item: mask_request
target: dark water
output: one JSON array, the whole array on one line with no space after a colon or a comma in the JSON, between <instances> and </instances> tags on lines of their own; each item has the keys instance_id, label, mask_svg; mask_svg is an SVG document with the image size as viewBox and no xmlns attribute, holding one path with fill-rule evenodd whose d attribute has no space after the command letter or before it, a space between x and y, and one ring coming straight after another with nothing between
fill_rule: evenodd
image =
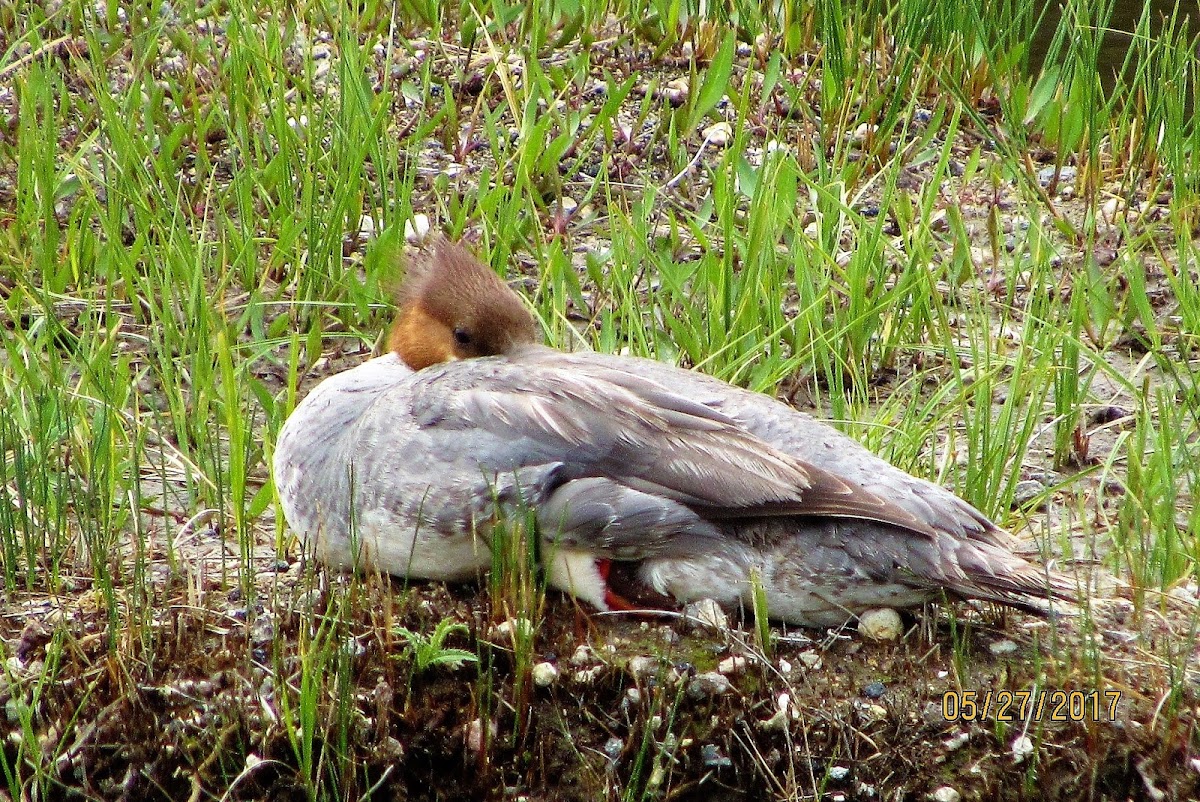
<instances>
[{"instance_id":1,"label":"dark water","mask_svg":"<svg viewBox=\"0 0 1200 802\"><path fill-rule=\"evenodd\" d=\"M1134 33L1146 5L1150 10L1150 32L1153 37L1159 37L1179 5L1178 22L1183 25L1184 16L1189 18L1184 28L1190 32L1196 32L1196 21L1200 14L1200 2L1196 0L1115 0L1113 11L1101 43L1098 64L1102 81L1106 89L1110 88L1123 66L1134 39ZM1030 44L1030 71L1035 75L1040 71L1063 15L1062 2L1052 1L1048 5L1044 20L1035 32ZM1126 69L1131 70L1137 66L1132 63Z\"/></svg>"}]
</instances>

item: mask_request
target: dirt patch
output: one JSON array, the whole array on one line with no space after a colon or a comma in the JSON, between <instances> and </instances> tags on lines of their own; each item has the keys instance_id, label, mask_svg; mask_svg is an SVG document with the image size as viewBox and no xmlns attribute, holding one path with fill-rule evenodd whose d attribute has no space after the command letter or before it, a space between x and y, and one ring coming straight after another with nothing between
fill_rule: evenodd
<instances>
[{"instance_id":1,"label":"dirt patch","mask_svg":"<svg viewBox=\"0 0 1200 802\"><path fill-rule=\"evenodd\" d=\"M784 631L777 628L769 659L745 628L719 633L687 622L587 615L557 593L545 598L529 647L517 650L486 589L328 576L297 565L258 579L254 601L243 605L239 586L214 586L196 603L147 612L113 630L103 604L76 608L55 626L6 616L2 636L15 646L0 693L12 729L3 746L6 764L19 768L17 743L33 737L54 760L44 768L46 792L109 799L294 798L319 784L356 799L371 789L379 798L602 799L920 798L946 785L969 798L1185 798L1200 791L1188 748L1196 729L1195 683L1173 679L1185 657L1169 653L1186 635L1154 615L1131 615L1129 604L1097 605L1092 634L1082 638L1077 618L1045 621L957 605L916 618L898 644L873 644L852 631ZM477 656L478 663L420 669L396 627L428 634L445 618L466 626L443 644Z\"/></svg>"}]
</instances>

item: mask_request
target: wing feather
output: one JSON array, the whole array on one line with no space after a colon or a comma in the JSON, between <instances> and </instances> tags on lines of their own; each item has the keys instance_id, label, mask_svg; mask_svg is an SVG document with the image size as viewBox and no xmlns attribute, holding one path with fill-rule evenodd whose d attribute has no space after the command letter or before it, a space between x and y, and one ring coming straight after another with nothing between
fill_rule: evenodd
<instances>
[{"instance_id":1,"label":"wing feather","mask_svg":"<svg viewBox=\"0 0 1200 802\"><path fill-rule=\"evenodd\" d=\"M473 360L469 371L450 363L423 370L414 387L414 407L421 425L485 430L527 462L562 462L566 478L606 477L645 493L657 494L693 508L714 519L754 516L829 516L868 519L890 524L924 535L934 534L930 525L912 513L833 474L780 451L716 409L671 391L656 381L540 347L509 357Z\"/></svg>"}]
</instances>

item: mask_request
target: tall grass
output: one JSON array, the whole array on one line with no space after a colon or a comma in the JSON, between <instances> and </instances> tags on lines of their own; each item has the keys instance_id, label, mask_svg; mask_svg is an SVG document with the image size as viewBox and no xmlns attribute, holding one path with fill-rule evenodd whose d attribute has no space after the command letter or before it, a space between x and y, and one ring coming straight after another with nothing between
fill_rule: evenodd
<instances>
[{"instance_id":1,"label":"tall grass","mask_svg":"<svg viewBox=\"0 0 1200 802\"><path fill-rule=\"evenodd\" d=\"M771 4L612 0L598 3L245 3L201 6L66 2L0 7L0 91L17 115L0 136L0 580L6 601L96 591L107 650L134 643L146 665L168 650L155 618L185 593L189 606L260 600L262 555L295 549L276 507L267 468L276 432L310 381L370 351L384 322L405 221L422 212L451 234L472 233L497 269L528 274L532 300L557 344L652 356L806 403L903 467L946 483L1008 526L1026 520L1012 509L1018 482L1054 469L1045 494L1092 497L1097 514L1039 527L1060 545L1085 528L1094 550L1147 603L1197 571L1197 251L1197 42L1178 12L1160 25L1147 6L1111 87L1096 76L1112 3L1069 2L1039 71L1026 45L1041 17L1015 2ZM347 616L335 610L306 629L285 724L309 796L355 786L347 763L322 764L321 740L346 754L349 708L353 661L344 654ZM44 795L53 784L41 752L31 752L40 722L27 698L58 678L67 630L59 623L41 676L14 698L24 745L0 755L9 795ZM215 541L231 545L212 584L202 583L182 542L187 520L216 509ZM542 590L513 553L495 574L504 616L539 617ZM513 646L521 699L526 699L533 641ZM1093 422L1093 411L1114 404L1130 414L1121 424ZM501 704L480 674L482 720ZM718 121L731 124L727 142L704 133ZM281 688L294 668L275 661Z\"/></svg>"}]
</instances>

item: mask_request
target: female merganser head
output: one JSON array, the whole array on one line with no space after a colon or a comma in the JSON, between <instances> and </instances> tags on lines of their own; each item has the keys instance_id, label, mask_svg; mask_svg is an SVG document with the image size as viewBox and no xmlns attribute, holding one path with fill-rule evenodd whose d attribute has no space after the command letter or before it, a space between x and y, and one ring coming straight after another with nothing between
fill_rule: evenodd
<instances>
[{"instance_id":1,"label":"female merganser head","mask_svg":"<svg viewBox=\"0 0 1200 802\"><path fill-rule=\"evenodd\" d=\"M440 362L506 353L518 346L539 342L539 328L518 295L506 286L493 271L484 268L466 251L441 241L435 245L435 258L417 261L410 266L399 293L399 311L389 337L389 350L395 352L415 371Z\"/></svg>"},{"instance_id":2,"label":"female merganser head","mask_svg":"<svg viewBox=\"0 0 1200 802\"><path fill-rule=\"evenodd\" d=\"M487 569L490 558L488 539L500 508L529 505L536 511L548 581L603 610L622 603L609 584L609 563L621 564L638 589L679 602L711 597L729 608L749 603L755 582L762 586L771 616L803 625L836 626L870 607L913 607L943 594L993 601L1042 612L1047 600L1072 598L1068 581L1013 554L1009 536L956 495L887 464L842 433L766 396L651 360L587 353L565 354L537 344L538 327L518 296L463 248L442 240L406 276L389 354L326 380L298 406L280 434L275 456L276 479L286 518L323 561L342 566L365 564L399 576L462 580Z\"/></svg>"}]
</instances>

